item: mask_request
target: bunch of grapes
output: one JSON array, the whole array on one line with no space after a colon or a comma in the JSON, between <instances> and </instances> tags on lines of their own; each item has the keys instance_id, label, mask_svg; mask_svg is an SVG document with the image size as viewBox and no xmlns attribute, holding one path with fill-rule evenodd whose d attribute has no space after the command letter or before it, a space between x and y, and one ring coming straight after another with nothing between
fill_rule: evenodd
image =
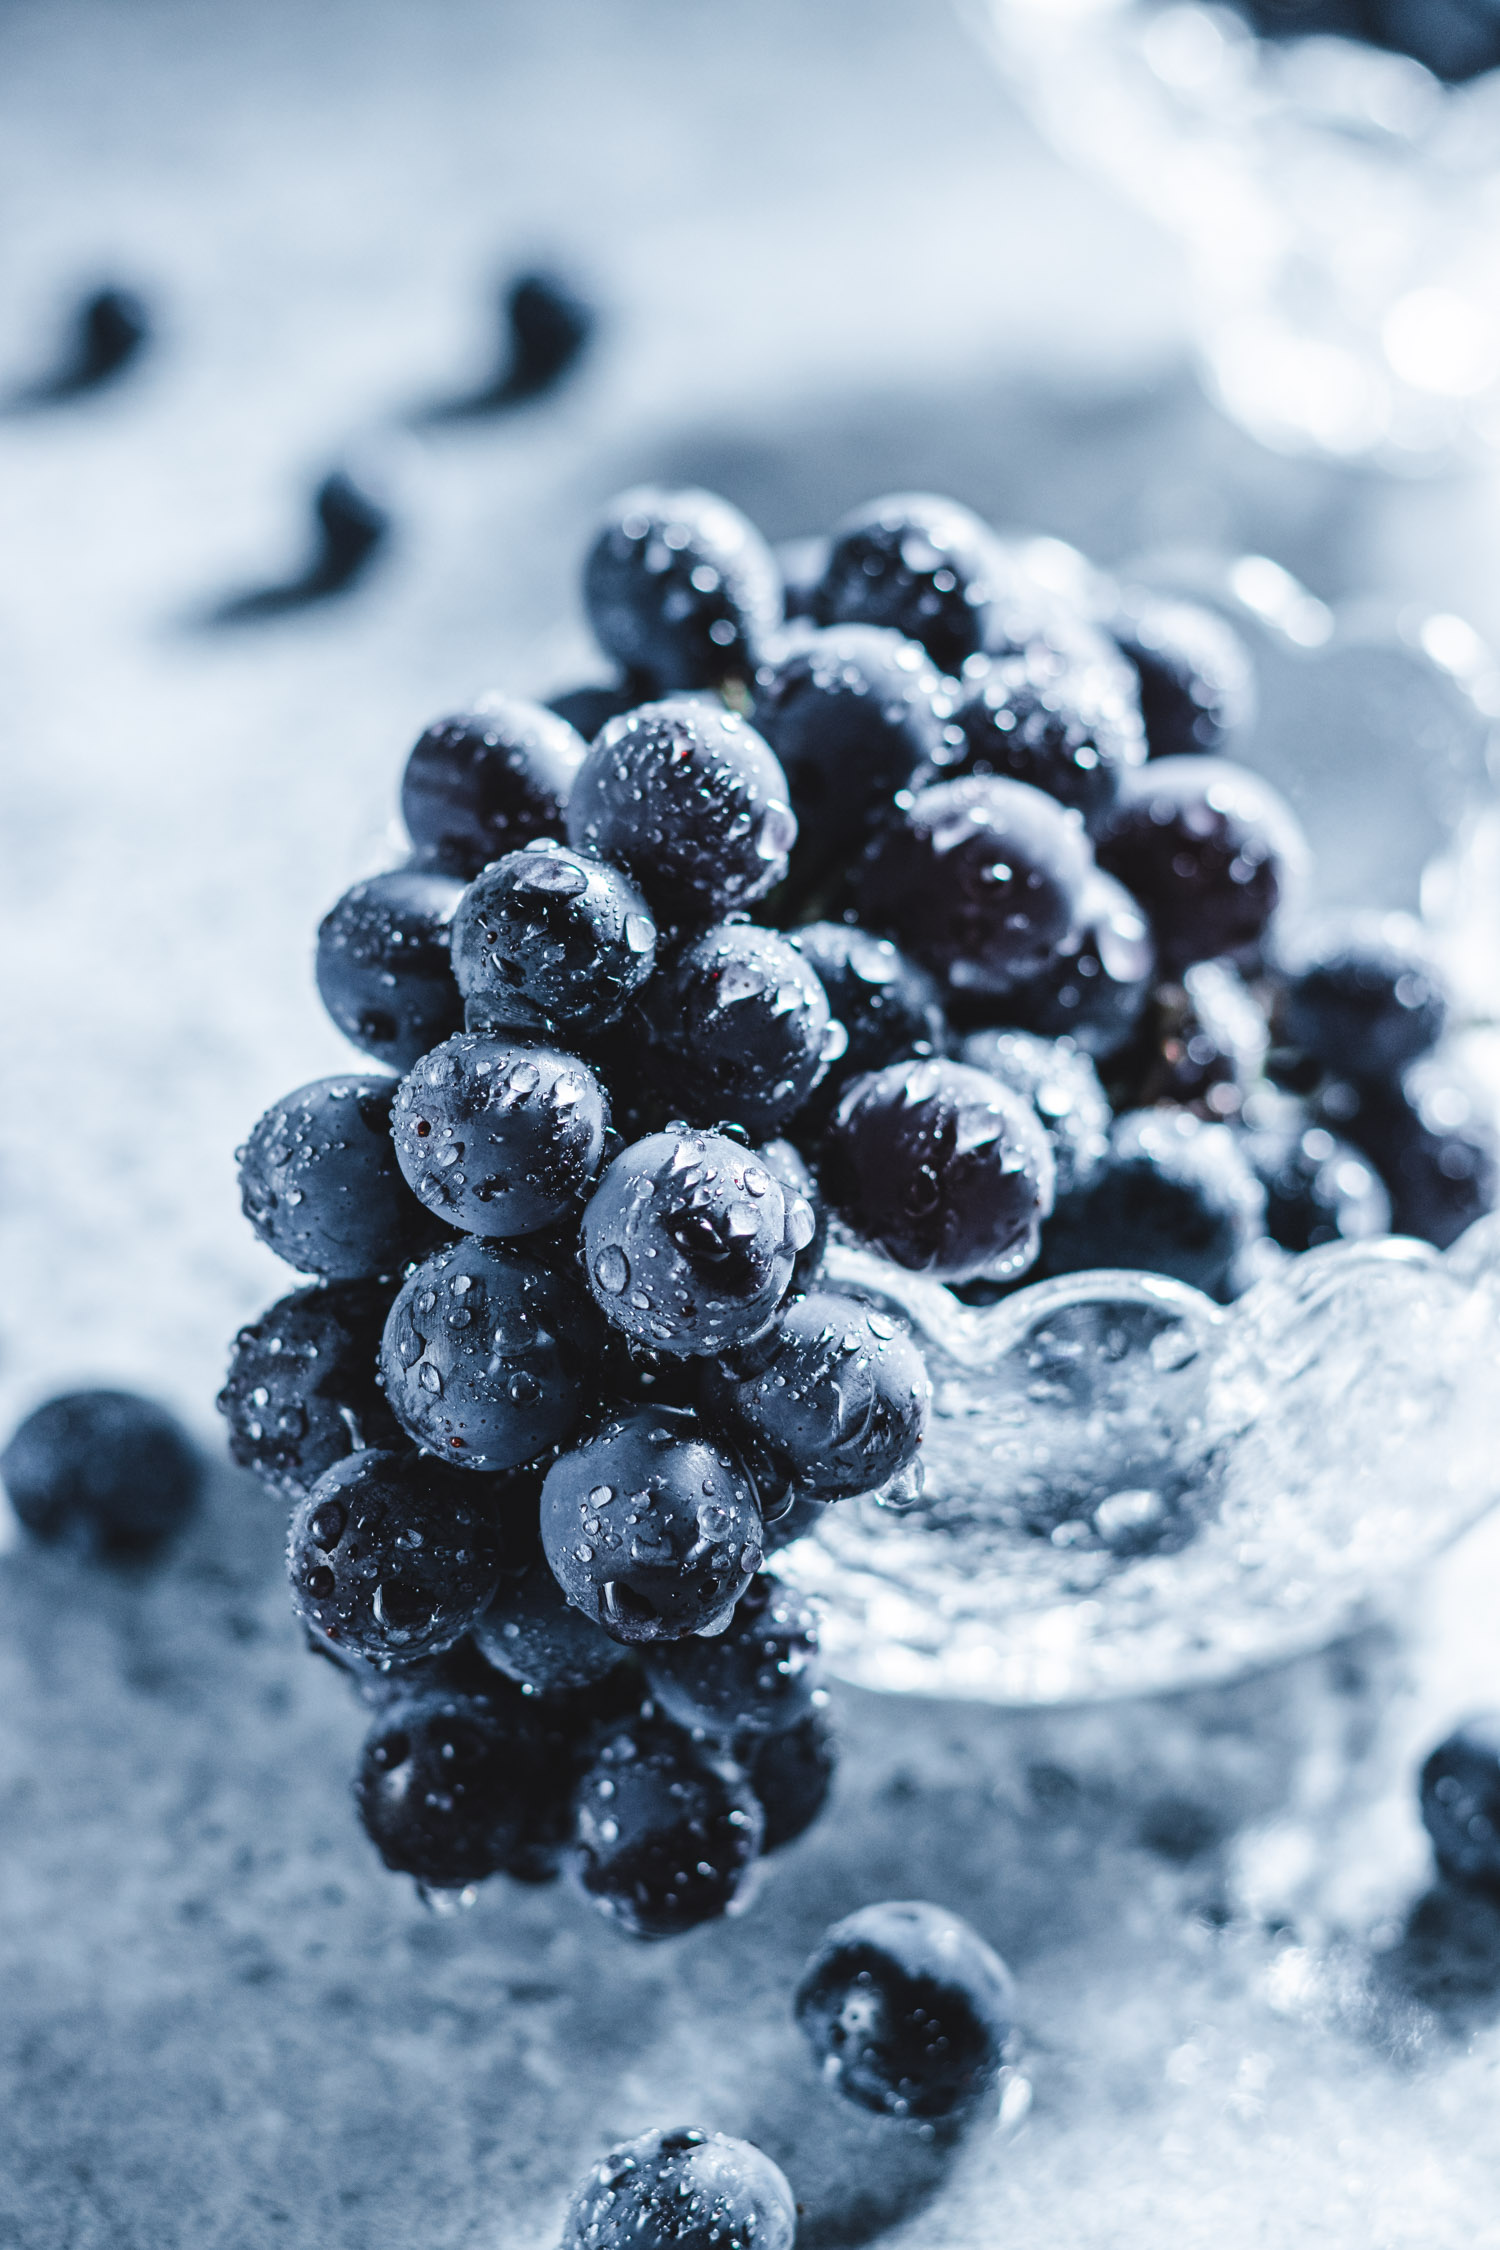
<instances>
[{"instance_id":1,"label":"bunch of grapes","mask_svg":"<svg viewBox=\"0 0 1500 2250\"><path fill-rule=\"evenodd\" d=\"M813 1617L764 1566L825 1504L914 1490L930 1389L920 1351L889 1309L822 1278L827 1227L981 1302L1039 1274L1118 1264L1164 1270L1228 1298L1263 1258L1388 1225L1386 1188L1332 1120L1380 1148L1404 1221L1441 1240L1493 1198L1494 1154L1476 1124L1410 1091L1446 1009L1419 932L1381 920L1278 955L1273 930L1307 858L1294 817L1259 777L1225 757L1253 689L1245 651L1214 615L1142 594L1090 615L1037 584L1020 550L954 502L909 494L878 502L780 562L739 512L709 494L632 491L613 505L586 561L585 599L618 678L539 706L497 694L422 734L401 785L410 859L348 891L318 932L317 983L333 1020L383 1071L329 1076L273 1105L239 1152L244 1210L262 1239L313 1282L241 1332L223 1398L235 1453L294 1502L288 1573L310 1639L375 1706L356 1796L384 1859L436 1891L571 1869L604 1910L638 1934L669 1934L729 1908L761 1853L803 1832L833 1772Z\"/></svg>"}]
</instances>

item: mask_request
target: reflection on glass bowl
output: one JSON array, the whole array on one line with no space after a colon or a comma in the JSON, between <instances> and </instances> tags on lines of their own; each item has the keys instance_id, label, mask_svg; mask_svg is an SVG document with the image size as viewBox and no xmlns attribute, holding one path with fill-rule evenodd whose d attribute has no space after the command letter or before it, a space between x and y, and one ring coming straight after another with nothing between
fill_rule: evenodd
<instances>
[{"instance_id":1,"label":"reflection on glass bowl","mask_svg":"<svg viewBox=\"0 0 1500 2250\"><path fill-rule=\"evenodd\" d=\"M1114 181L1182 243L1190 260L1197 341L1210 384L1227 412L1269 446L1424 470L1500 448L1500 70L1448 87L1412 58L1332 36L1262 40L1230 9L1168 0L971 0L984 34L1028 112L1061 153Z\"/></svg>"}]
</instances>

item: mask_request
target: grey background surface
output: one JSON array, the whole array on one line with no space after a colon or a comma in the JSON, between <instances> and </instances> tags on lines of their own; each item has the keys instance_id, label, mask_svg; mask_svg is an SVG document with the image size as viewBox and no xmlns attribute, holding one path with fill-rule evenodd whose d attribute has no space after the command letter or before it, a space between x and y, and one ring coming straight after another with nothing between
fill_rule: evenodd
<instances>
[{"instance_id":1,"label":"grey background surface","mask_svg":"<svg viewBox=\"0 0 1500 2250\"><path fill-rule=\"evenodd\" d=\"M400 758L425 720L486 684L539 693L590 675L574 580L593 509L644 472L717 483L787 536L877 489L931 482L1112 559L1163 539L1218 538L1275 553L1327 596L1372 589L1500 623L1492 482L1404 487L1260 457L1201 404L1184 363L1179 275L1141 223L1046 157L937 0L547 0L549 5L13 0L0 12L0 376L31 374L76 285L118 273L160 304L161 345L119 391L53 415L0 418L0 821L5 1097L0 1104L0 1422L67 1380L126 1380L167 1396L215 1446L211 1399L233 1327L288 1284L237 1215L232 1149L268 1099L348 1059L311 990L312 929L342 887L386 860ZM665 1949L625 1946L566 1893L490 1888L469 1917L439 1922L372 1862L346 1797L361 1721L332 1676L300 1654L280 1580L278 1511L225 1471L202 1524L156 1577L87 1573L11 1544L0 1573L0 2237L32 2250L548 2246L572 2178L617 2135L688 2117L764 2139L807 2204L804 2241L987 2246L1494 2242L1495 1928L1406 1920L1426 1880L1409 1779L1422 1742L1492 1685L1493 1532L1440 1571L1419 1621L1295 1673L1182 1705L1018 1719L840 1698L847 1750L835 1812L776 1867L749 1915ZM828 1918L872 1897L909 1894L957 1905L1009 1955L1021 1976L1026 2044L1005 2112L954 2153L844 2113L814 2082L785 2014L798 1964ZM601 349L565 396L492 427L401 438L403 409L483 371L495 276L540 253L574 262L608 307ZM201 624L214 598L296 564L311 479L350 453L390 483L400 534L386 563L347 604L231 634Z\"/></svg>"}]
</instances>

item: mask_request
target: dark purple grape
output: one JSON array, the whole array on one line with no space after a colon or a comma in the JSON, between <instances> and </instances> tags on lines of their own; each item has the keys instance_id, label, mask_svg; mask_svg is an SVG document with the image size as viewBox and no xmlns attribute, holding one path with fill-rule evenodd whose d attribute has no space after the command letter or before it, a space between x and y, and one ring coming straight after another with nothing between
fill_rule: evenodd
<instances>
[{"instance_id":1,"label":"dark purple grape","mask_svg":"<svg viewBox=\"0 0 1500 2250\"><path fill-rule=\"evenodd\" d=\"M583 1266L596 1301L610 1323L649 1348L669 1354L720 1354L764 1331L791 1282L794 1259L813 1242L816 1226L812 1210L748 1149L723 1135L678 1126L635 1143L610 1165L583 1214Z\"/></svg>"},{"instance_id":2,"label":"dark purple grape","mask_svg":"<svg viewBox=\"0 0 1500 2250\"><path fill-rule=\"evenodd\" d=\"M608 724L587 754L570 797L566 832L573 846L622 866L639 884L658 921L671 925L698 926L758 902L783 878L797 829L783 772L768 746L744 719L701 700L681 697L644 706Z\"/></svg>"},{"instance_id":3,"label":"dark purple grape","mask_svg":"<svg viewBox=\"0 0 1500 2250\"><path fill-rule=\"evenodd\" d=\"M584 592L590 623L602 648L627 671L649 678L658 694L718 686L729 679L749 679L782 619L781 580L769 548L749 520L728 502L706 491L639 487L612 501L585 564Z\"/></svg>"},{"instance_id":4,"label":"dark purple grape","mask_svg":"<svg viewBox=\"0 0 1500 2250\"><path fill-rule=\"evenodd\" d=\"M196 1508L203 1483L203 1465L197 1450L178 1420L164 1406L131 1392L101 1388L62 1393L37 1406L21 1423L0 1455L0 1479L17 1518L33 1536L47 1541L67 1539L106 1553L150 1550L180 1529Z\"/></svg>"},{"instance_id":5,"label":"dark purple grape","mask_svg":"<svg viewBox=\"0 0 1500 2250\"><path fill-rule=\"evenodd\" d=\"M541 1535L547 1560L570 1604L615 1638L629 1643L674 1640L726 1621L764 1558L763 1531L755 1487L737 1456L688 1410L648 1407L612 1417L572 1452L561 1454L546 1474L541 1500Z\"/></svg>"},{"instance_id":6,"label":"dark purple grape","mask_svg":"<svg viewBox=\"0 0 1500 2250\"><path fill-rule=\"evenodd\" d=\"M487 1662L532 1693L543 1697L576 1691L602 1680L627 1660L623 1647L568 1603L550 1567L541 1558L517 1577L506 1581L474 1626L474 1640Z\"/></svg>"},{"instance_id":7,"label":"dark purple grape","mask_svg":"<svg viewBox=\"0 0 1500 2250\"><path fill-rule=\"evenodd\" d=\"M1081 1050L1100 1060L1113 1056L1129 1041L1149 997L1155 974L1155 948L1146 916L1122 885L1098 871L1091 875L1079 909L1078 928L1041 970L1014 983L991 1007L1004 1015L1007 1023L1050 1037L1069 1036Z\"/></svg>"},{"instance_id":8,"label":"dark purple grape","mask_svg":"<svg viewBox=\"0 0 1500 2250\"><path fill-rule=\"evenodd\" d=\"M440 866L468 881L493 859L540 836L560 834L572 785L585 756L585 743L572 726L551 710L514 697L493 693L480 699L470 711L437 721L421 736L408 761L401 789L401 813L414 845Z\"/></svg>"},{"instance_id":9,"label":"dark purple grape","mask_svg":"<svg viewBox=\"0 0 1500 2250\"><path fill-rule=\"evenodd\" d=\"M1246 645L1221 616L1199 605L1129 588L1110 621L1111 633L1137 674L1149 757L1228 753L1253 720L1256 703L1255 673Z\"/></svg>"},{"instance_id":10,"label":"dark purple grape","mask_svg":"<svg viewBox=\"0 0 1500 2250\"><path fill-rule=\"evenodd\" d=\"M275 1490L297 1500L328 1467L365 1446L400 1446L401 1435L377 1380L379 1345L391 1292L373 1283L347 1282L314 1286L283 1298L237 1336L218 1406L228 1421L230 1453L238 1465L253 1469Z\"/></svg>"},{"instance_id":11,"label":"dark purple grape","mask_svg":"<svg viewBox=\"0 0 1500 2250\"><path fill-rule=\"evenodd\" d=\"M1053 1207L1055 1171L1050 1145L1030 1105L986 1074L963 1064L939 1059L896 1064L851 1082L829 1128L821 1179L831 1203L854 1231L903 1266L950 1281L1014 1277L1035 1259L1041 1224Z\"/></svg>"},{"instance_id":12,"label":"dark purple grape","mask_svg":"<svg viewBox=\"0 0 1500 2250\"><path fill-rule=\"evenodd\" d=\"M961 741L942 762L951 775L995 775L1031 785L1078 811L1092 831L1105 821L1116 799L1121 773L1144 762L1146 749L1139 708L1129 682L1109 663L1091 665L1066 658L1044 642L1034 642L1015 654L972 657L964 668L954 723Z\"/></svg>"},{"instance_id":13,"label":"dark purple grape","mask_svg":"<svg viewBox=\"0 0 1500 2250\"><path fill-rule=\"evenodd\" d=\"M825 1715L815 1710L798 1724L779 1733L749 1738L735 1746L736 1759L743 1767L764 1813L763 1853L769 1854L793 1842L812 1827L828 1800L838 1764L835 1740Z\"/></svg>"},{"instance_id":14,"label":"dark purple grape","mask_svg":"<svg viewBox=\"0 0 1500 2250\"><path fill-rule=\"evenodd\" d=\"M816 1616L803 1596L763 1572L750 1581L725 1632L706 1638L696 1635L650 1648L643 1661L655 1702L679 1725L722 1740L755 1738L799 1724L826 1699L819 1662Z\"/></svg>"},{"instance_id":15,"label":"dark purple grape","mask_svg":"<svg viewBox=\"0 0 1500 2250\"><path fill-rule=\"evenodd\" d=\"M488 1472L518 1467L571 1435L583 1408L586 1370L597 1355L594 1324L582 1294L535 1257L522 1250L468 1236L433 1255L412 1271L392 1305L381 1345L382 1376L391 1409L413 1440L453 1467Z\"/></svg>"},{"instance_id":16,"label":"dark purple grape","mask_svg":"<svg viewBox=\"0 0 1500 2250\"><path fill-rule=\"evenodd\" d=\"M1320 931L1298 947L1285 965L1277 1015L1283 1041L1336 1074L1361 1080L1392 1080L1439 1041L1450 1010L1445 980L1422 928L1408 916L1367 914L1348 918Z\"/></svg>"},{"instance_id":17,"label":"dark purple grape","mask_svg":"<svg viewBox=\"0 0 1500 2250\"><path fill-rule=\"evenodd\" d=\"M606 1144L608 1110L603 1092L591 1069L570 1055L463 1031L424 1056L401 1083L393 1105L391 1127L397 1161L412 1192L434 1217L459 1230L488 1237L528 1236L572 1211L598 1169Z\"/></svg>"},{"instance_id":18,"label":"dark purple grape","mask_svg":"<svg viewBox=\"0 0 1500 2250\"><path fill-rule=\"evenodd\" d=\"M883 1310L829 1291L814 1291L789 1303L766 1339L707 1375L705 1393L755 1458L767 1453L784 1481L812 1499L835 1501L868 1492L896 1477L916 1459L928 1417L932 1391L922 1353L898 1321Z\"/></svg>"},{"instance_id":19,"label":"dark purple grape","mask_svg":"<svg viewBox=\"0 0 1500 2250\"><path fill-rule=\"evenodd\" d=\"M872 815L921 768L944 762L944 727L952 708L952 689L918 643L874 625L847 624L789 634L756 674L754 720L786 774L800 835L799 862L814 872L861 841Z\"/></svg>"},{"instance_id":20,"label":"dark purple grape","mask_svg":"<svg viewBox=\"0 0 1500 2250\"><path fill-rule=\"evenodd\" d=\"M323 919L318 932L315 972L319 993L333 1021L357 1047L391 1069L403 1071L462 1024L462 1004L450 960L450 923L463 889L458 879L439 872L403 867L355 884Z\"/></svg>"},{"instance_id":21,"label":"dark purple grape","mask_svg":"<svg viewBox=\"0 0 1500 2250\"><path fill-rule=\"evenodd\" d=\"M804 954L780 933L740 921L715 925L685 947L655 979L642 1001L641 1020L654 1045L650 1069L668 1106L688 1121L705 1127L732 1120L756 1138L771 1135L801 1110L832 1060L844 1053L846 1032L833 1021L822 984Z\"/></svg>"},{"instance_id":22,"label":"dark purple grape","mask_svg":"<svg viewBox=\"0 0 1500 2250\"><path fill-rule=\"evenodd\" d=\"M293 1515L286 1558L294 1605L306 1623L330 1641L376 1663L400 1663L439 1653L466 1634L494 1594L506 1553L506 1535L496 1493L418 1453L366 1449L335 1465L321 1477Z\"/></svg>"},{"instance_id":23,"label":"dark purple grape","mask_svg":"<svg viewBox=\"0 0 1500 2250\"><path fill-rule=\"evenodd\" d=\"M853 511L835 527L824 575L812 598L812 614L822 626L858 623L887 628L921 644L944 673L955 673L967 658L985 645L1001 567L993 535L977 516L957 502L929 494L894 494Z\"/></svg>"},{"instance_id":24,"label":"dark purple grape","mask_svg":"<svg viewBox=\"0 0 1500 2250\"><path fill-rule=\"evenodd\" d=\"M833 1060L814 1097L814 1111L820 1120L834 1105L838 1090L848 1079L907 1055L945 1052L949 1036L940 993L934 980L890 942L849 923L824 921L790 931L790 940L818 975L834 1018L842 1024L848 1041L843 1053Z\"/></svg>"},{"instance_id":25,"label":"dark purple grape","mask_svg":"<svg viewBox=\"0 0 1500 2250\"><path fill-rule=\"evenodd\" d=\"M1014 2023L1013 1980L1001 1959L963 1919L927 1902L887 1902L863 1908L829 1929L796 1988L795 2013L826 2079L846 2098L877 2113L902 2118L939 2119L973 2108L995 2085Z\"/></svg>"},{"instance_id":26,"label":"dark purple grape","mask_svg":"<svg viewBox=\"0 0 1500 2250\"><path fill-rule=\"evenodd\" d=\"M492 1687L482 1693L426 1693L394 1699L378 1716L364 1744L354 1790L363 1825L387 1867L435 1888L461 1888L497 1874L521 1846L551 1790L552 1777L528 1709L511 1685L491 1677Z\"/></svg>"},{"instance_id":27,"label":"dark purple grape","mask_svg":"<svg viewBox=\"0 0 1500 2250\"><path fill-rule=\"evenodd\" d=\"M655 2129L610 2151L575 2193L569 2208L560 2250L793 2250L797 2209L782 2171L752 2143L694 2129Z\"/></svg>"},{"instance_id":28,"label":"dark purple grape","mask_svg":"<svg viewBox=\"0 0 1500 2250\"><path fill-rule=\"evenodd\" d=\"M657 931L640 893L625 874L601 861L550 841L507 855L485 868L462 896L453 923L452 973L469 1009L469 1027L547 1037L583 1036L615 1020L653 971Z\"/></svg>"},{"instance_id":29,"label":"dark purple grape","mask_svg":"<svg viewBox=\"0 0 1500 2250\"><path fill-rule=\"evenodd\" d=\"M1300 885L1308 860L1306 841L1289 807L1260 776L1220 758L1189 756L1156 760L1124 777L1109 827L1098 843L1099 864L1124 884L1149 915L1163 968L1175 974L1198 960L1256 956L1277 909Z\"/></svg>"},{"instance_id":30,"label":"dark purple grape","mask_svg":"<svg viewBox=\"0 0 1500 2250\"><path fill-rule=\"evenodd\" d=\"M1017 981L1042 970L1076 934L1093 864L1080 817L1027 784L989 776L939 784L921 791L877 839L860 873L861 913L871 925L890 930L913 955L959 995L1004 995Z\"/></svg>"},{"instance_id":31,"label":"dark purple grape","mask_svg":"<svg viewBox=\"0 0 1500 2250\"><path fill-rule=\"evenodd\" d=\"M605 1742L579 1788L576 1801L575 1868L581 1886L602 1913L630 1934L642 1938L669 1938L723 1914L734 1905L759 1855L764 1817L739 1768L666 1721L641 1719L628 1723Z\"/></svg>"},{"instance_id":32,"label":"dark purple grape","mask_svg":"<svg viewBox=\"0 0 1500 2250\"><path fill-rule=\"evenodd\" d=\"M395 1273L430 1245L437 1231L431 1218L414 1202L402 1178L389 1135L396 1080L353 1073L315 1081L294 1091L265 1113L238 1154L242 1209L261 1239L297 1270L331 1279L356 1279Z\"/></svg>"}]
</instances>

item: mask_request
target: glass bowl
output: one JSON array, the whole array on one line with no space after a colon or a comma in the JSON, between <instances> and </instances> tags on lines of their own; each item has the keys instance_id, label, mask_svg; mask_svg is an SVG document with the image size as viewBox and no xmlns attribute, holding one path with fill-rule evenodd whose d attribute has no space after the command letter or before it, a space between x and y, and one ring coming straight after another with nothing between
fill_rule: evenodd
<instances>
[{"instance_id":1,"label":"glass bowl","mask_svg":"<svg viewBox=\"0 0 1500 2250\"><path fill-rule=\"evenodd\" d=\"M968 0L971 12L1024 108L1060 153L1118 185L1182 244L1189 260L1196 343L1210 387L1228 414L1269 446L1426 471L1500 447L1500 71L1449 87L1412 59L1334 37L1261 40L1229 9L1167 0Z\"/></svg>"},{"instance_id":2,"label":"glass bowl","mask_svg":"<svg viewBox=\"0 0 1500 2250\"><path fill-rule=\"evenodd\" d=\"M1101 1270L1032 1285L982 1311L849 1242L830 1247L829 1280L899 1311L925 1346L935 1387L921 1488L827 1506L776 1567L822 1605L824 1647L835 1674L864 1688L1017 1706L1153 1693L1230 1679L1324 1645L1377 1613L1381 1598L1491 1507L1500 1490L1500 1216L1480 1221L1446 1255L1402 1237L1324 1247L1279 1264L1227 1310L1183 1284L1150 1274Z\"/></svg>"}]
</instances>

